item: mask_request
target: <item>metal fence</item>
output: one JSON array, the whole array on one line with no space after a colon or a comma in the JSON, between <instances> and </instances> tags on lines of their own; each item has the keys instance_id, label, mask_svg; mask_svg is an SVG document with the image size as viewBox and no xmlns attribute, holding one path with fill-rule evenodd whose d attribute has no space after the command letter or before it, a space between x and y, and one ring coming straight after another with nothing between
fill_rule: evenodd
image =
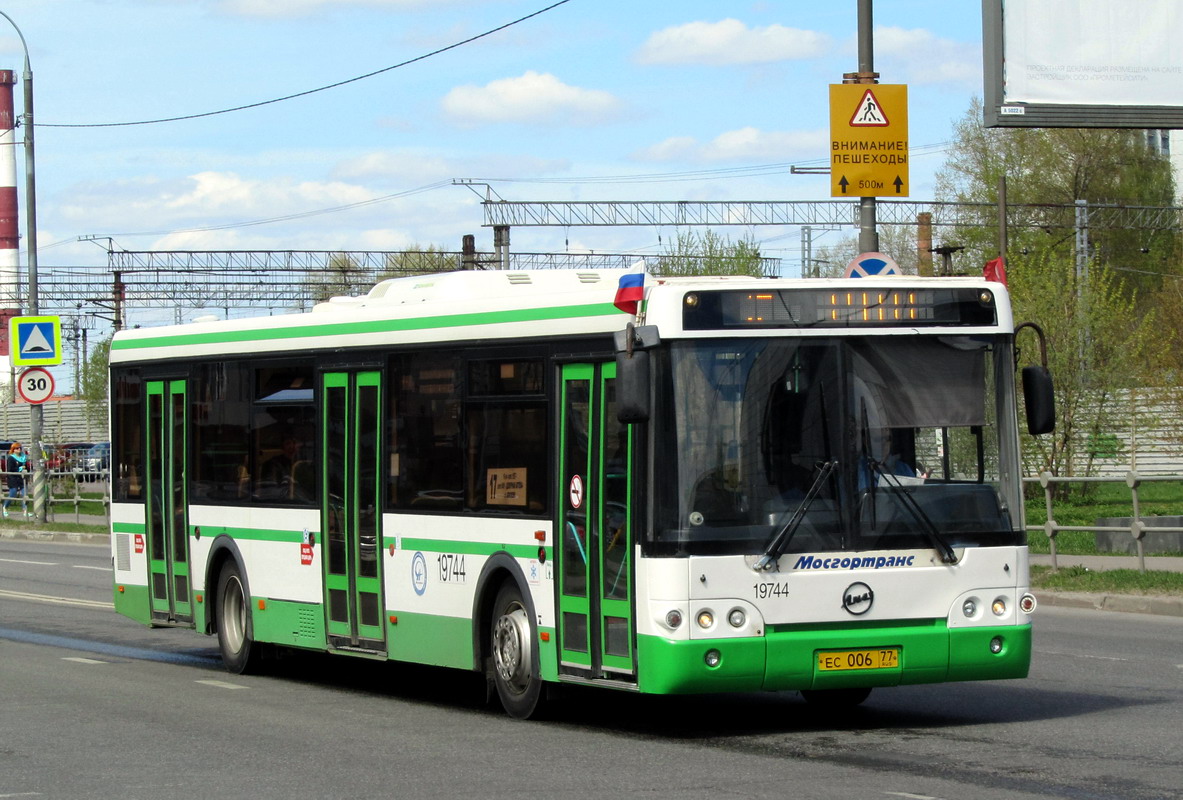
<instances>
[{"instance_id":1,"label":"metal fence","mask_svg":"<svg viewBox=\"0 0 1183 800\"><path fill-rule=\"evenodd\" d=\"M1143 483L1164 482L1183 483L1183 475L1145 475L1132 468L1124 477L1056 477L1045 471L1036 477L1023 478L1024 484L1041 485L1044 494L1046 521L1041 524L1025 526L1028 533L1041 532L1048 537L1053 568L1058 568L1056 536L1062 531L1103 532L1126 532L1134 539L1140 572L1146 572L1144 540L1148 528L1147 517L1141 514L1139 488ZM101 504L103 522L109 526L111 509L110 471L107 467L96 471L87 471L77 467L46 471L47 508L50 520L58 522L94 523L98 514L82 512L83 506ZM1130 490L1131 521L1127 526L1083 525L1062 525L1056 522L1054 510L1055 486L1072 483L1081 484L1124 483ZM4 497L9 509L19 504L23 514L25 503L31 512L33 499L28 493L32 482L23 472L25 489L10 499L7 489L7 478L15 473L0 472L5 481ZM1167 533L1183 533L1183 526L1155 526L1153 531Z\"/></svg>"},{"instance_id":2,"label":"metal fence","mask_svg":"<svg viewBox=\"0 0 1183 800\"><path fill-rule=\"evenodd\" d=\"M1141 514L1138 489L1143 483L1156 482L1182 482L1183 477L1175 475L1144 475L1135 468L1131 468L1125 477L1056 477L1045 471L1037 477L1024 478L1024 484L1038 484L1043 488L1047 521L1042 524L1025 526L1028 532L1044 532L1048 537L1053 568L1058 568L1056 537L1060 531L1110 532L1128 532L1134 540L1140 571L1146 572L1144 538L1149 526L1145 523L1148 518ZM1109 483L1114 484L1123 483L1129 488L1131 495L1131 523L1127 526L1109 526L1097 525L1077 526L1059 525L1055 520L1053 498L1055 485L1070 483L1094 484ZM1183 526L1157 526L1153 529L1158 532L1171 533L1183 532Z\"/></svg>"},{"instance_id":3,"label":"metal fence","mask_svg":"<svg viewBox=\"0 0 1183 800\"><path fill-rule=\"evenodd\" d=\"M109 469L90 471L81 468L68 467L60 469L45 469L44 487L48 520L52 522L72 522L80 524L98 524L100 519L108 527L110 522L111 500ZM3 493L5 516L32 516L34 504L32 475L25 472L0 471L0 476L3 480ZM18 478L21 487L14 492L10 478ZM97 506L101 506L101 513L95 513Z\"/></svg>"}]
</instances>

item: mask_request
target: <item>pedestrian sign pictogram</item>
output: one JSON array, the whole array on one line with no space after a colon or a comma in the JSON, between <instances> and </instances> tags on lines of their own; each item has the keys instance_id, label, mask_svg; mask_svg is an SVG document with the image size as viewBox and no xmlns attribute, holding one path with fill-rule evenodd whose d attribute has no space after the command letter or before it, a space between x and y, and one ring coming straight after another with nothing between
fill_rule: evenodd
<instances>
[{"instance_id":1,"label":"pedestrian sign pictogram","mask_svg":"<svg viewBox=\"0 0 1183 800\"><path fill-rule=\"evenodd\" d=\"M909 195L907 86L886 84L838 84L830 86L830 117L831 151L830 155L831 193L834 197L870 197L881 196L904 197Z\"/></svg>"},{"instance_id":2,"label":"pedestrian sign pictogram","mask_svg":"<svg viewBox=\"0 0 1183 800\"><path fill-rule=\"evenodd\" d=\"M63 360L60 316L26 316L11 318L9 330L10 354L12 364L16 366L48 366L61 364Z\"/></svg>"},{"instance_id":3,"label":"pedestrian sign pictogram","mask_svg":"<svg viewBox=\"0 0 1183 800\"><path fill-rule=\"evenodd\" d=\"M867 126L878 127L886 127L890 124L881 105L871 89L867 89L862 99L850 120L849 125L853 127Z\"/></svg>"}]
</instances>

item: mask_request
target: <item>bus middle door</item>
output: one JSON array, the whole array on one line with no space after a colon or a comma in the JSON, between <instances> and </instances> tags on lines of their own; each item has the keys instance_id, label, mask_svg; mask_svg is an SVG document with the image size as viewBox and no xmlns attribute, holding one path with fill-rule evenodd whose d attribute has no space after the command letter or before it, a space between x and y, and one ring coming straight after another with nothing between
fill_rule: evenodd
<instances>
[{"instance_id":1,"label":"bus middle door","mask_svg":"<svg viewBox=\"0 0 1183 800\"><path fill-rule=\"evenodd\" d=\"M385 651L381 565L381 487L380 483L381 433L381 375L377 371L325 373L323 377L322 506L322 532L324 552L326 621L329 644L337 648L370 651Z\"/></svg>"},{"instance_id":2,"label":"bus middle door","mask_svg":"<svg viewBox=\"0 0 1183 800\"><path fill-rule=\"evenodd\" d=\"M564 365L561 384L559 520L556 528L559 592L560 673L629 681L635 674L635 626L632 598L631 468L633 443L629 427L616 420L615 363Z\"/></svg>"}]
</instances>

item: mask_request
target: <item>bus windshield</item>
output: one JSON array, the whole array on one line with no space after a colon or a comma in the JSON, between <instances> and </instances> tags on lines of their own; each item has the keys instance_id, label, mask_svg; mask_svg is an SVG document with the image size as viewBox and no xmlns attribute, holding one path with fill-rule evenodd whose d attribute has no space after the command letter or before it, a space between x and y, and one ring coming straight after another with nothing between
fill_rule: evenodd
<instances>
[{"instance_id":1,"label":"bus windshield","mask_svg":"<svg viewBox=\"0 0 1183 800\"><path fill-rule=\"evenodd\" d=\"M663 412L655 415L657 450L655 527L651 547L660 554L786 553L934 548L949 554L949 548L1023 543L1017 441L1013 422L1014 412L1011 336L934 335L913 336L708 339L671 343L659 404Z\"/></svg>"}]
</instances>

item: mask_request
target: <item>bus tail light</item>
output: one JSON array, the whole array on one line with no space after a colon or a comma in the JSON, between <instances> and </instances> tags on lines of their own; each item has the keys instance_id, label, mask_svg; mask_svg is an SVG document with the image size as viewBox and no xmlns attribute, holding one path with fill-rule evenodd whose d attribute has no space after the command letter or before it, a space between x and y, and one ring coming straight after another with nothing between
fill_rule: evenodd
<instances>
[{"instance_id":1,"label":"bus tail light","mask_svg":"<svg viewBox=\"0 0 1183 800\"><path fill-rule=\"evenodd\" d=\"M676 608L667 612L665 619L665 624L672 630L676 630L682 623L682 612Z\"/></svg>"},{"instance_id":2,"label":"bus tail light","mask_svg":"<svg viewBox=\"0 0 1183 800\"><path fill-rule=\"evenodd\" d=\"M1035 610L1037 603L1035 596L1029 593L1025 593L1020 599L1018 604L1020 609L1025 613L1031 613Z\"/></svg>"}]
</instances>

